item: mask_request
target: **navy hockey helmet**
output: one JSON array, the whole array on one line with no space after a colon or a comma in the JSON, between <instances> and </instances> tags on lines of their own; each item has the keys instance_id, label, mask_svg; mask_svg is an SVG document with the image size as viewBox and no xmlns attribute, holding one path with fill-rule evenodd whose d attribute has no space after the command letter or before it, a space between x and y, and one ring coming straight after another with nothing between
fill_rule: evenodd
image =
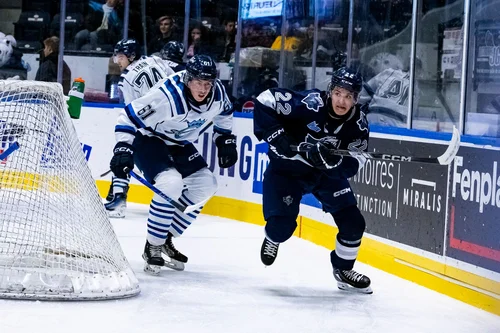
<instances>
[{"instance_id":1,"label":"navy hockey helmet","mask_svg":"<svg viewBox=\"0 0 500 333\"><path fill-rule=\"evenodd\" d=\"M132 61L137 60L141 57L141 48L138 42L134 39L123 39L116 44L114 48L114 53L113 55L115 56L119 54L123 54L128 58L130 62L134 62Z\"/></svg>"},{"instance_id":2,"label":"navy hockey helmet","mask_svg":"<svg viewBox=\"0 0 500 333\"><path fill-rule=\"evenodd\" d=\"M172 61L178 64L183 62L184 50L184 44L176 41L171 41L166 44L163 47L160 52L160 55L162 59Z\"/></svg>"},{"instance_id":3,"label":"navy hockey helmet","mask_svg":"<svg viewBox=\"0 0 500 333\"><path fill-rule=\"evenodd\" d=\"M216 65L214 61L210 56L206 55L195 55L187 62L186 67L186 72L184 76L184 83L186 84L190 81L194 79L213 81L217 78L217 70Z\"/></svg>"},{"instance_id":4,"label":"navy hockey helmet","mask_svg":"<svg viewBox=\"0 0 500 333\"><path fill-rule=\"evenodd\" d=\"M333 74L328 89L329 94L336 87L340 87L345 89L355 94L356 98L361 91L363 86L363 79L361 75L358 71L349 67L343 67L336 70Z\"/></svg>"}]
</instances>

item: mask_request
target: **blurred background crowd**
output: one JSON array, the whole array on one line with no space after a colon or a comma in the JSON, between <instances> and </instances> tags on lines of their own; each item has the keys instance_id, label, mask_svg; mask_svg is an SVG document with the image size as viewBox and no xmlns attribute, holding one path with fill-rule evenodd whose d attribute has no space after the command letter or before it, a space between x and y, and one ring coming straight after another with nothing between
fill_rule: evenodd
<instances>
[{"instance_id":1,"label":"blurred background crowd","mask_svg":"<svg viewBox=\"0 0 500 333\"><path fill-rule=\"evenodd\" d=\"M63 86L66 92L72 79L81 76L87 80L87 101L121 102L114 89L121 70L111 61L114 44L124 38L134 38L141 44L143 55L159 55L163 46L170 41L182 42L185 50L184 61L196 54L209 54L218 64L219 76L232 96L238 111L252 112L252 98L267 88L278 86L293 89L326 89L331 71L345 64L356 67L365 77L365 89L359 99L370 106L372 124L439 131L449 131L452 125L461 126L467 134L499 137L500 90L500 0L232 0L2 0L0 4L0 78L17 76L23 79L57 81L57 66L63 65ZM58 56L61 42L63 47L63 64L59 64Z\"/></svg>"}]
</instances>

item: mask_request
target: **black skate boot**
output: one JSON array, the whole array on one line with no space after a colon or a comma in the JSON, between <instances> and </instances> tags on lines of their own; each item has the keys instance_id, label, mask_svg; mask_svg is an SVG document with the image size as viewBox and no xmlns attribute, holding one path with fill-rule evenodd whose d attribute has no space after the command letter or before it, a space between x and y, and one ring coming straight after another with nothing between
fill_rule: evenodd
<instances>
[{"instance_id":1,"label":"black skate boot","mask_svg":"<svg viewBox=\"0 0 500 333\"><path fill-rule=\"evenodd\" d=\"M338 287L339 289L357 292L359 293L372 294L373 292L370 286L371 282L369 278L366 276L353 270L342 270L334 267L334 276L337 281Z\"/></svg>"},{"instance_id":2,"label":"black skate boot","mask_svg":"<svg viewBox=\"0 0 500 333\"><path fill-rule=\"evenodd\" d=\"M165 261L161 255L161 245L155 246L157 245L151 245L147 240L145 245L144 252L142 256L145 261L144 270L146 272L154 275L158 275L160 273L161 269L165 264Z\"/></svg>"},{"instance_id":3,"label":"black skate boot","mask_svg":"<svg viewBox=\"0 0 500 333\"><path fill-rule=\"evenodd\" d=\"M124 193L116 193L118 194L114 195L111 201L107 203L105 203L105 208L107 212L109 217L114 218L124 218L125 216L126 204L126 194Z\"/></svg>"},{"instance_id":4,"label":"black skate boot","mask_svg":"<svg viewBox=\"0 0 500 333\"><path fill-rule=\"evenodd\" d=\"M111 183L106 197L106 201L110 202L111 201L112 201L114 196L113 191L113 185L111 181Z\"/></svg>"},{"instance_id":5,"label":"black skate boot","mask_svg":"<svg viewBox=\"0 0 500 333\"><path fill-rule=\"evenodd\" d=\"M164 265L170 268L181 271L185 269L184 263L187 263L188 257L183 254L176 249L174 245L172 240L173 238L173 234L169 232L167 235L167 238L161 249L163 253L169 257L169 262Z\"/></svg>"},{"instance_id":6,"label":"black skate boot","mask_svg":"<svg viewBox=\"0 0 500 333\"><path fill-rule=\"evenodd\" d=\"M264 265L269 266L273 264L277 256L278 251L279 243L275 243L270 240L266 237L263 242L262 244L261 251L261 260Z\"/></svg>"}]
</instances>

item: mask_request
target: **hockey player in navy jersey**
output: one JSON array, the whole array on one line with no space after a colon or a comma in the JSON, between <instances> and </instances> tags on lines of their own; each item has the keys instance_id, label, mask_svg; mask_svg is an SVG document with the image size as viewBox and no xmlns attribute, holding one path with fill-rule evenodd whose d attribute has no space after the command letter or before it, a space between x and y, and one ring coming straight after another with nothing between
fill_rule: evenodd
<instances>
[{"instance_id":1,"label":"hockey player in navy jersey","mask_svg":"<svg viewBox=\"0 0 500 333\"><path fill-rule=\"evenodd\" d=\"M118 42L115 47L113 58L114 62L118 64L122 72L118 85L122 93L126 105L134 100L144 95L160 80L174 73L168 62L158 57L153 56L149 57L145 56L141 56L141 48L135 39L125 39ZM126 199L129 186L129 178L120 178L115 176L112 177L112 182L107 197L108 202L104 205L110 217L119 218L125 217Z\"/></svg>"},{"instance_id":2,"label":"hockey player in navy jersey","mask_svg":"<svg viewBox=\"0 0 500 333\"><path fill-rule=\"evenodd\" d=\"M167 61L168 65L176 72L178 72L185 69L185 64L183 60L184 54L185 53L183 44L179 42L175 41L170 41L164 45L160 52L160 56L163 60Z\"/></svg>"},{"instance_id":3,"label":"hockey player in navy jersey","mask_svg":"<svg viewBox=\"0 0 500 333\"><path fill-rule=\"evenodd\" d=\"M218 161L220 168L232 167L237 162L236 138L232 133L233 107L221 82L217 78L216 63L208 56L198 54L189 60L185 70L170 76L160 82L144 96L133 101L120 113L115 130L117 141L110 167L117 177L126 178L125 167L132 168L136 165L142 172L145 178L166 195L185 205L201 203L215 193L217 186L216 176L208 169L206 162L192 143L213 124L214 140L217 147ZM184 269L183 262L187 262L187 257L179 258L169 252L175 249L167 237L170 233L177 238L193 223L202 208L187 214L182 212L155 193L150 206L147 224L147 238L143 256L146 262L145 271L158 275L161 265L180 270ZM166 262L160 253L164 252L171 259Z\"/></svg>"},{"instance_id":4,"label":"hockey player in navy jersey","mask_svg":"<svg viewBox=\"0 0 500 333\"><path fill-rule=\"evenodd\" d=\"M339 230L336 239L336 248L331 253L331 262L334 276L340 289L371 293L370 278L353 270L354 265L365 228L365 220L357 206L356 200L347 178L354 176L366 161L361 155L343 156L332 154L331 151L337 149L357 151L367 150L369 131L368 123L362 109L356 102L363 83L362 77L354 70L344 67L334 72L331 82L326 93L315 89L299 92L286 89L274 88L264 91L255 99L254 118L254 132L257 138L268 142L270 162L264 174L263 187L263 209L266 222L265 231L266 236L261 247L261 259L265 266L272 265L276 259L279 245L290 238L297 226L296 221L302 196L307 193L312 193L322 204L323 210L332 215ZM307 152L297 153L298 148Z\"/></svg>"}]
</instances>

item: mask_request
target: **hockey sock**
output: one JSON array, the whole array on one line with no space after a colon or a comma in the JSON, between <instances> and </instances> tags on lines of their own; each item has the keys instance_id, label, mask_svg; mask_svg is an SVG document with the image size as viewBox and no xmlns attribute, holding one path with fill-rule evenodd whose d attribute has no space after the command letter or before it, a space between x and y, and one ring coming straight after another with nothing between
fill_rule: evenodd
<instances>
[{"instance_id":1,"label":"hockey sock","mask_svg":"<svg viewBox=\"0 0 500 333\"><path fill-rule=\"evenodd\" d=\"M349 270L353 268L361 243L361 239L354 241L349 241L341 239L337 236L335 250L331 252L331 261L333 266L340 269Z\"/></svg>"},{"instance_id":2,"label":"hockey sock","mask_svg":"<svg viewBox=\"0 0 500 333\"><path fill-rule=\"evenodd\" d=\"M183 234L184 231L195 221L197 217L200 213L203 206L194 211L186 214L177 209L176 208L175 212L173 216L173 220L172 227L170 231L174 236L174 237L178 237ZM185 191L179 199L179 202L185 205L192 205L195 203L187 197L188 191Z\"/></svg>"},{"instance_id":3,"label":"hockey sock","mask_svg":"<svg viewBox=\"0 0 500 333\"><path fill-rule=\"evenodd\" d=\"M339 231L336 237L336 245L335 250L331 252L331 262L333 267L344 270L348 270L352 269L356 259L361 243L362 238L366 224L364 218L359 210L357 206L351 206L333 214L332 214L339 229Z\"/></svg>"},{"instance_id":4,"label":"hockey sock","mask_svg":"<svg viewBox=\"0 0 500 333\"><path fill-rule=\"evenodd\" d=\"M175 208L169 203L158 195L155 193L151 202L150 207L147 226L148 231L147 238L150 244L155 245L163 245L173 221L173 216Z\"/></svg>"},{"instance_id":5,"label":"hockey sock","mask_svg":"<svg viewBox=\"0 0 500 333\"><path fill-rule=\"evenodd\" d=\"M113 176L112 179L113 190L113 194L122 193L126 192L125 191L125 190L129 185L130 180L128 179L120 178Z\"/></svg>"}]
</instances>

